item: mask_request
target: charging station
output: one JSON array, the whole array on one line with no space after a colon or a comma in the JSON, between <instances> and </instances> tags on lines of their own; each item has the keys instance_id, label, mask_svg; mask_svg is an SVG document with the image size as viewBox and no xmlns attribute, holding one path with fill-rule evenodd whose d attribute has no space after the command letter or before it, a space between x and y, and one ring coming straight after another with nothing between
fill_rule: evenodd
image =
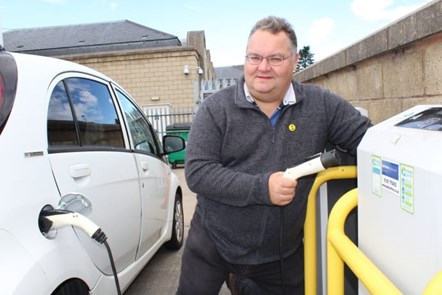
<instances>
[{"instance_id":1,"label":"charging station","mask_svg":"<svg viewBox=\"0 0 442 295\"><path fill-rule=\"evenodd\" d=\"M442 105L418 105L370 128L358 148L358 242L360 250L405 294L421 294L428 283L442 268L442 195L441 191L442 179ZM370 294L363 285L359 282L359 294Z\"/></svg>"}]
</instances>

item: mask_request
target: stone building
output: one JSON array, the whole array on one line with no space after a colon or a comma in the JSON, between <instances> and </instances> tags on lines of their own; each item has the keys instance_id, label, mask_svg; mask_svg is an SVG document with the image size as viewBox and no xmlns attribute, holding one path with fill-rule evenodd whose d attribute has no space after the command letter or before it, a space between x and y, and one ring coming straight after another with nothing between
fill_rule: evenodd
<instances>
[{"instance_id":1,"label":"stone building","mask_svg":"<svg viewBox=\"0 0 442 295\"><path fill-rule=\"evenodd\" d=\"M145 108L154 107L162 107L180 109L194 109L202 99L201 86L201 80L213 80L215 74L210 56L210 52L206 47L204 31L192 31L187 33L187 40L181 41L178 37L126 20L113 22L47 27L12 30L4 33L4 47L9 51L54 57L71 61L88 66L109 76L127 90L137 101L139 105Z\"/></svg>"}]
</instances>

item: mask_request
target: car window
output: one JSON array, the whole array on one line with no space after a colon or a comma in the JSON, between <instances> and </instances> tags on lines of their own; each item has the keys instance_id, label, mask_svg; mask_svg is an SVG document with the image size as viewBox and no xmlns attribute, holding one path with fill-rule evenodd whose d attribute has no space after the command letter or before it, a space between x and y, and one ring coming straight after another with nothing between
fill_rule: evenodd
<instances>
[{"instance_id":1,"label":"car window","mask_svg":"<svg viewBox=\"0 0 442 295\"><path fill-rule=\"evenodd\" d=\"M146 119L141 112L128 97L121 92L117 90L116 93L122 107L126 121L128 125L133 144L135 150L137 150L154 154L159 154L156 138L152 131L149 124Z\"/></svg>"},{"instance_id":2,"label":"car window","mask_svg":"<svg viewBox=\"0 0 442 295\"><path fill-rule=\"evenodd\" d=\"M124 148L124 140L121 127L112 98L111 94L107 85L96 81L82 78L67 78L57 84L51 96L48 115L48 140L50 146L65 146L69 145L92 146L107 146L111 147Z\"/></svg>"},{"instance_id":3,"label":"car window","mask_svg":"<svg viewBox=\"0 0 442 295\"><path fill-rule=\"evenodd\" d=\"M9 54L3 51L0 55L0 135L8 119L14 103L17 87L17 79L18 75L17 66L13 57Z\"/></svg>"},{"instance_id":4,"label":"car window","mask_svg":"<svg viewBox=\"0 0 442 295\"><path fill-rule=\"evenodd\" d=\"M55 87L52 93L49 104L48 115L48 140L49 146L60 146L79 145L79 140L77 137L72 111L63 81L60 81Z\"/></svg>"}]
</instances>

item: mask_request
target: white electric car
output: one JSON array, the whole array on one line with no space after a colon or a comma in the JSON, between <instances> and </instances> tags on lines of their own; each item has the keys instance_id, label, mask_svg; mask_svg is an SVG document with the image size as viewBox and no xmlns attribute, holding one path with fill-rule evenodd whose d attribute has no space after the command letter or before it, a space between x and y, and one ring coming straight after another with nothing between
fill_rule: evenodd
<instances>
[{"instance_id":1,"label":"white electric car","mask_svg":"<svg viewBox=\"0 0 442 295\"><path fill-rule=\"evenodd\" d=\"M12 53L0 49L0 280L0 294L28 295L32 294L53 295L114 294L124 291L162 245L178 250L183 244L184 226L181 189L178 178L171 170L166 155L174 151L182 150L185 144L183 138L167 135L160 141L144 114L126 91L105 75L81 65L52 58ZM98 226L107 239L104 243L91 238L87 231L92 225ZM57 216L61 219L57 222L46 216Z\"/></svg>"}]
</instances>

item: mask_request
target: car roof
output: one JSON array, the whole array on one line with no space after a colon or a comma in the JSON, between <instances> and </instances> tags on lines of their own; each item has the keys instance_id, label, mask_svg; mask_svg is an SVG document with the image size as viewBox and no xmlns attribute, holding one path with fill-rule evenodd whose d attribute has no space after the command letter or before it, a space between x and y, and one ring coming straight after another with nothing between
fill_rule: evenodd
<instances>
[{"instance_id":1,"label":"car roof","mask_svg":"<svg viewBox=\"0 0 442 295\"><path fill-rule=\"evenodd\" d=\"M87 73L108 81L111 79L105 75L93 69L73 62L51 57L47 57L29 54L16 53L12 52L6 52L13 56L17 64L19 70L19 74L24 71L34 72L44 76L52 76L57 75L64 72L76 72Z\"/></svg>"}]
</instances>

